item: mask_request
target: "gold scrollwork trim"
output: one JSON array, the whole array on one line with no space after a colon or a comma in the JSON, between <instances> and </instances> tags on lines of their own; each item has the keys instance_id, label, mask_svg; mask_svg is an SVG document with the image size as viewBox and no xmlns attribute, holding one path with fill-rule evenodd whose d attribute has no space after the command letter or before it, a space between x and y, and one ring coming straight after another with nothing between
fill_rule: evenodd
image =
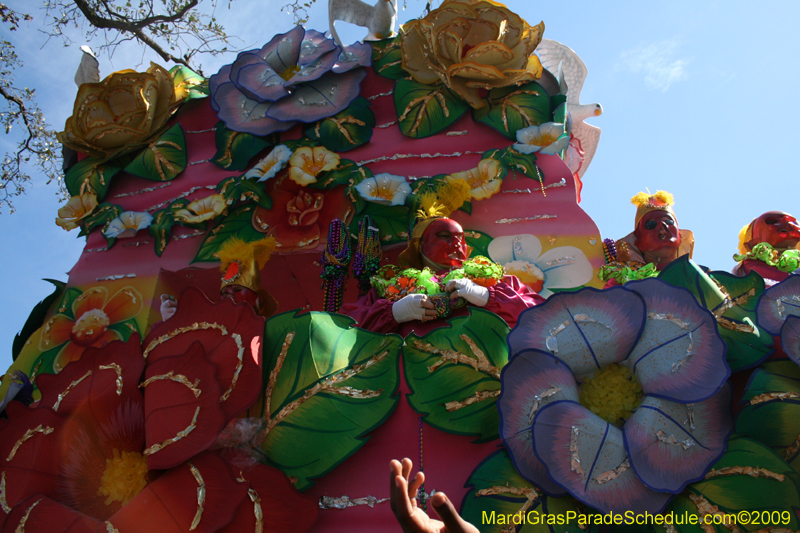
<instances>
[{"instance_id":1,"label":"gold scrollwork trim","mask_svg":"<svg viewBox=\"0 0 800 533\"><path fill-rule=\"evenodd\" d=\"M178 328L153 340L148 346L143 353L143 358L146 359L151 351L159 345L181 334L192 331L210 329L215 329L220 331L222 335L229 335L224 325L215 323L201 322L197 322L189 326Z\"/></svg>"},{"instance_id":2,"label":"gold scrollwork trim","mask_svg":"<svg viewBox=\"0 0 800 533\"><path fill-rule=\"evenodd\" d=\"M40 498L40 499L33 503L27 510L25 514L20 521L14 533L24 533L26 523L29 518L32 511L44 498Z\"/></svg>"},{"instance_id":3,"label":"gold scrollwork trim","mask_svg":"<svg viewBox=\"0 0 800 533\"><path fill-rule=\"evenodd\" d=\"M100 365L99 368L101 370L114 370L117 376L116 381L116 395L121 396L123 388L122 370L119 364L113 363L108 364L110 365Z\"/></svg>"},{"instance_id":4,"label":"gold scrollwork trim","mask_svg":"<svg viewBox=\"0 0 800 533\"><path fill-rule=\"evenodd\" d=\"M23 443L30 439L37 433L42 433L43 435L47 435L53 433L54 429L51 427L45 427L40 423L36 428L27 430L23 436L16 442L11 451L6 459L7 463L11 461Z\"/></svg>"},{"instance_id":5,"label":"gold scrollwork trim","mask_svg":"<svg viewBox=\"0 0 800 533\"><path fill-rule=\"evenodd\" d=\"M53 410L57 412L63 399L67 396L72 389L92 374L92 370L90 370L80 378L70 383L64 391L58 395L57 400L53 406Z\"/></svg>"},{"instance_id":6,"label":"gold scrollwork trim","mask_svg":"<svg viewBox=\"0 0 800 533\"><path fill-rule=\"evenodd\" d=\"M173 371L170 371L166 374L156 375L149 378L139 385L140 388L144 388L156 381L165 380L171 380L183 384L193 392L195 399L199 397L202 391L197 387L200 381L199 377L193 384L184 374L179 374L175 375Z\"/></svg>"},{"instance_id":7,"label":"gold scrollwork trim","mask_svg":"<svg viewBox=\"0 0 800 533\"><path fill-rule=\"evenodd\" d=\"M243 363L244 347L240 335L236 333L232 333L231 336L237 346L238 351L237 355L238 363L230 386L220 398L220 403L221 403L227 400L232 392L236 384L243 367Z\"/></svg>"},{"instance_id":8,"label":"gold scrollwork trim","mask_svg":"<svg viewBox=\"0 0 800 533\"><path fill-rule=\"evenodd\" d=\"M201 520L204 509L204 504L206 496L206 486L203 478L198 468L191 463L187 463L190 468L192 474L198 484L197 493L197 498L198 508L195 515L189 530L192 531L196 529Z\"/></svg>"},{"instance_id":9,"label":"gold scrollwork trim","mask_svg":"<svg viewBox=\"0 0 800 533\"><path fill-rule=\"evenodd\" d=\"M148 456L153 454L161 450L167 446L187 436L196 428L196 424L200 409L200 406L197 407L190 425L186 427L183 431L179 432L175 437L168 439L161 443L152 445L143 452L143 455Z\"/></svg>"},{"instance_id":10,"label":"gold scrollwork trim","mask_svg":"<svg viewBox=\"0 0 800 533\"><path fill-rule=\"evenodd\" d=\"M4 470L0 476L0 509L2 509L4 513L9 514L12 510L8 504L6 496L6 473Z\"/></svg>"}]
</instances>

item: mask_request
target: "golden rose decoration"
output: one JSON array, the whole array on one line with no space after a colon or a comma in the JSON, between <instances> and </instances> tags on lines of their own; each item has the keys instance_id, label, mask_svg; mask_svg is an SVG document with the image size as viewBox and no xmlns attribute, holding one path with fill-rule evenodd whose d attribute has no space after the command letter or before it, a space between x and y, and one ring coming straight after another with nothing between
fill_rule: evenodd
<instances>
[{"instance_id":1,"label":"golden rose decoration","mask_svg":"<svg viewBox=\"0 0 800 533\"><path fill-rule=\"evenodd\" d=\"M68 231L77 228L80 222L92 213L98 204L96 195L90 192L86 192L78 196L73 196L69 199L68 203L58 210L58 216L55 221L57 225Z\"/></svg>"},{"instance_id":2,"label":"golden rose decoration","mask_svg":"<svg viewBox=\"0 0 800 533\"><path fill-rule=\"evenodd\" d=\"M480 108L486 105L478 90L510 86L537 80L541 76L543 68L538 58L533 52L540 42L544 29L544 22L533 27L502 4L488 0L446 0L441 6L422 19L411 21L402 27L402 67L419 83L432 84L441 82L458 94L474 108Z\"/></svg>"},{"instance_id":3,"label":"golden rose decoration","mask_svg":"<svg viewBox=\"0 0 800 533\"><path fill-rule=\"evenodd\" d=\"M75 102L72 116L67 119L64 131L57 134L60 142L71 149L104 159L138 149L152 136L160 131L175 110L178 102L170 73L161 66L152 63L146 72L124 70L113 73L98 83L85 83L80 86Z\"/></svg>"}]
</instances>

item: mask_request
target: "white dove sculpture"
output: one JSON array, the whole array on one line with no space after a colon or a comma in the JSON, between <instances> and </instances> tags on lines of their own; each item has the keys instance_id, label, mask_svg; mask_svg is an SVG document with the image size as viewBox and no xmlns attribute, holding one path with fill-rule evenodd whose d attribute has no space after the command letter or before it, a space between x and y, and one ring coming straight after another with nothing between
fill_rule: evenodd
<instances>
[{"instance_id":1,"label":"white dove sculpture","mask_svg":"<svg viewBox=\"0 0 800 533\"><path fill-rule=\"evenodd\" d=\"M75 82L79 88L84 83L95 83L100 81L99 63L95 55L89 46L83 45L80 48L83 53L80 64L74 78Z\"/></svg>"},{"instance_id":2,"label":"white dove sculpture","mask_svg":"<svg viewBox=\"0 0 800 533\"><path fill-rule=\"evenodd\" d=\"M372 6L360 0L329 0L329 24L331 33L337 44L344 50L344 46L336 31L334 23L338 20L350 23L367 28L369 32L365 40L378 40L390 37L393 32L397 19L397 0L377 0L376 4Z\"/></svg>"},{"instance_id":3,"label":"white dove sculpture","mask_svg":"<svg viewBox=\"0 0 800 533\"><path fill-rule=\"evenodd\" d=\"M598 104L580 104L580 93L588 71L585 65L578 55L570 48L556 41L543 39L537 47L536 51L544 68L556 75L561 95L566 93L567 101L567 109L571 117L572 127L572 135L579 140L583 154L583 161L566 161L572 170L580 179L589 166L596 151L602 129L585 123L585 118L602 115L602 106Z\"/></svg>"}]
</instances>

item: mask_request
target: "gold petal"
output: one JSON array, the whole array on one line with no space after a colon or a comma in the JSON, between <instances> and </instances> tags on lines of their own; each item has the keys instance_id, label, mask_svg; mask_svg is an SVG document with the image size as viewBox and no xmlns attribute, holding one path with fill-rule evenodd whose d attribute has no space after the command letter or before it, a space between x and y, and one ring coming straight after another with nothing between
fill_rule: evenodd
<instances>
[{"instance_id":1,"label":"gold petal","mask_svg":"<svg viewBox=\"0 0 800 533\"><path fill-rule=\"evenodd\" d=\"M462 42L460 37L455 33L451 31L442 31L437 35L438 43L438 58L441 63L444 63L446 59L448 64L452 64L461 62L462 52Z\"/></svg>"},{"instance_id":2,"label":"gold petal","mask_svg":"<svg viewBox=\"0 0 800 533\"><path fill-rule=\"evenodd\" d=\"M468 85L466 78L457 77L453 77L448 79L449 80L448 87L460 96L472 107L479 110L487 104L480 96L477 88L473 88Z\"/></svg>"},{"instance_id":3,"label":"gold petal","mask_svg":"<svg viewBox=\"0 0 800 533\"><path fill-rule=\"evenodd\" d=\"M464 47L473 47L485 42L496 40L499 35L499 29L498 25L490 21L482 19L472 20L469 32L467 34L464 38Z\"/></svg>"},{"instance_id":4,"label":"gold petal","mask_svg":"<svg viewBox=\"0 0 800 533\"><path fill-rule=\"evenodd\" d=\"M425 57L425 53L426 49L431 50L427 41L419 30L419 24L410 24L405 25L404 29L409 26L412 27L403 36L401 41L402 59L402 67L411 74L415 81L425 84L431 84L439 82L440 80L436 73L429 65Z\"/></svg>"},{"instance_id":5,"label":"gold petal","mask_svg":"<svg viewBox=\"0 0 800 533\"><path fill-rule=\"evenodd\" d=\"M475 80L500 80L505 79L504 73L499 70L494 66L481 64L467 61L454 65L448 69L447 74L450 79L457 77Z\"/></svg>"},{"instance_id":6,"label":"gold petal","mask_svg":"<svg viewBox=\"0 0 800 533\"><path fill-rule=\"evenodd\" d=\"M502 44L497 42L485 42L471 49L464 57L464 61L470 61L486 65L496 66L505 64L509 62L513 59L513 53L509 48Z\"/></svg>"}]
</instances>

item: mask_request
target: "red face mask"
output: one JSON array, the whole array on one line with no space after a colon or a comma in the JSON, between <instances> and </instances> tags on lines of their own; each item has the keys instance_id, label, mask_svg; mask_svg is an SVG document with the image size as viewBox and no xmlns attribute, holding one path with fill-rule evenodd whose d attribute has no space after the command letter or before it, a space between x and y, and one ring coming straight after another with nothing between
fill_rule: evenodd
<instances>
[{"instance_id":1,"label":"red face mask","mask_svg":"<svg viewBox=\"0 0 800 533\"><path fill-rule=\"evenodd\" d=\"M221 294L223 298L230 298L237 303L248 303L255 309L257 309L257 304L258 294L254 291L245 287L237 285L228 285L222 289Z\"/></svg>"},{"instance_id":2,"label":"red face mask","mask_svg":"<svg viewBox=\"0 0 800 533\"><path fill-rule=\"evenodd\" d=\"M775 248L784 249L794 248L800 241L800 226L795 218L787 213L776 211L772 211L763 214L755 220L753 224L751 246L763 242L767 242Z\"/></svg>"},{"instance_id":3,"label":"red face mask","mask_svg":"<svg viewBox=\"0 0 800 533\"><path fill-rule=\"evenodd\" d=\"M646 213L640 220L634 233L636 238L635 244L641 250L645 252L652 252L666 248L678 248L681 241L679 230L677 223L672 215L665 211L656 210Z\"/></svg>"},{"instance_id":4,"label":"red face mask","mask_svg":"<svg viewBox=\"0 0 800 533\"><path fill-rule=\"evenodd\" d=\"M460 266L467 257L468 251L462 227L456 221L446 218L440 218L431 223L425 231L422 240L422 253L431 261L438 264L448 266Z\"/></svg>"}]
</instances>

